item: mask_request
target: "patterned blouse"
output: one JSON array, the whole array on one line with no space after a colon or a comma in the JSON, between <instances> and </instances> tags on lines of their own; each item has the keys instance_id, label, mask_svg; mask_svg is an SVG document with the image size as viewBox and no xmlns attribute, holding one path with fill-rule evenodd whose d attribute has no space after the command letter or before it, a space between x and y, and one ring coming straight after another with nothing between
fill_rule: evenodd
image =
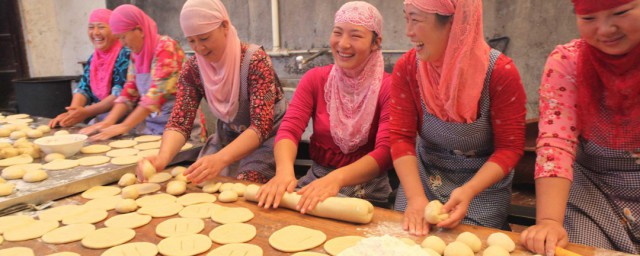
<instances>
[{"instance_id":1,"label":"patterned blouse","mask_svg":"<svg viewBox=\"0 0 640 256\"><path fill-rule=\"evenodd\" d=\"M268 138L273 129L274 123L274 104L284 97L278 80L269 57L261 47L251 56L248 81L248 89L250 102L250 106L238 106L241 108L246 107L250 108L250 113L251 123L249 129L253 129L259 135L261 143ZM165 129L179 132L188 139L191 132L198 107L203 97L206 97L198 66L195 56L189 58L180 74L178 82L178 88L175 105ZM241 46L242 59L249 45L242 41Z\"/></svg>"},{"instance_id":2,"label":"patterned blouse","mask_svg":"<svg viewBox=\"0 0 640 256\"><path fill-rule=\"evenodd\" d=\"M158 41L154 55L151 71L152 82L148 91L145 95L141 97L136 84L136 79L135 60L131 58L127 74L127 79L122 92L115 102L118 103L126 103L131 109L137 104L146 108L152 112L159 112L162 106L170 96L176 94L176 84L178 79L178 75L185 60L185 55L179 43L167 36L161 36Z\"/></svg>"},{"instance_id":3,"label":"patterned blouse","mask_svg":"<svg viewBox=\"0 0 640 256\"><path fill-rule=\"evenodd\" d=\"M130 50L124 46L120 51L115 63L112 75L111 95L118 97L121 93L124 84L126 80L127 68L129 64L130 56ZM90 84L90 70L91 62L93 57L93 53L89 58L84 68L84 72L82 77L79 83L75 89L73 94L79 93L83 95L87 100L86 105L89 105L100 102L100 99L93 94Z\"/></svg>"}]
</instances>

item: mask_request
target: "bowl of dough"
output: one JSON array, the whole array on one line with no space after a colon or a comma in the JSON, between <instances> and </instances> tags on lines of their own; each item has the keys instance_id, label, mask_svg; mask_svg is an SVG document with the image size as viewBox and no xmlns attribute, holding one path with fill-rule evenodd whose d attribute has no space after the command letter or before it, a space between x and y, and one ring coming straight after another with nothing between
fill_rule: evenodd
<instances>
[{"instance_id":1,"label":"bowl of dough","mask_svg":"<svg viewBox=\"0 0 640 256\"><path fill-rule=\"evenodd\" d=\"M46 154L54 153L58 153L63 154L66 158L75 155L83 146L88 137L87 135L79 134L69 134L65 135L49 136L40 138L35 140L34 143L39 146L42 151Z\"/></svg>"}]
</instances>

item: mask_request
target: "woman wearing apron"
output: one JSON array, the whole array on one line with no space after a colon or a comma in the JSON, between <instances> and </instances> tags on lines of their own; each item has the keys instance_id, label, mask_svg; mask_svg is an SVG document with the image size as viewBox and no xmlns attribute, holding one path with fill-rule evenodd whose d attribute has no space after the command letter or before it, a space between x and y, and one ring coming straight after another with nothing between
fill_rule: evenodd
<instances>
[{"instance_id":1,"label":"woman wearing apron","mask_svg":"<svg viewBox=\"0 0 640 256\"><path fill-rule=\"evenodd\" d=\"M640 62L640 0L620 0L600 1L574 0L576 19L581 38L556 47L547 59L540 87L540 116L535 175L536 179L536 224L523 232L520 240L525 247L537 253L553 252L555 246L566 246L568 242L621 251L633 254L640 254Z\"/></svg>"},{"instance_id":2,"label":"woman wearing apron","mask_svg":"<svg viewBox=\"0 0 640 256\"><path fill-rule=\"evenodd\" d=\"M507 217L511 194L512 170L523 153L524 143L525 104L526 98L519 74L512 60L488 46L484 40L482 30L482 1L470 0L406 0L404 11L407 24L406 33L415 47L399 59L394 68L391 101L391 151L393 162L401 183L394 208L404 212L403 228L412 234L423 235L428 234L429 226L423 217L425 207L430 200L438 200L444 203L443 211L449 213L449 218L439 223L438 227L452 228L461 223L504 229L508 229Z\"/></svg>"},{"instance_id":3,"label":"woman wearing apron","mask_svg":"<svg viewBox=\"0 0 640 256\"><path fill-rule=\"evenodd\" d=\"M177 78L184 61L184 52L176 41L167 36L158 35L156 23L141 10L133 5L126 4L118 7L114 10L109 22L113 32L133 53L127 76L127 81L121 94L115 101L114 107L104 120L81 130L80 133L89 134L100 132L89 139L93 140L103 140L126 133L133 129L138 134L162 134L174 104ZM121 123L115 124L132 111Z\"/></svg>"},{"instance_id":4,"label":"woman wearing apron","mask_svg":"<svg viewBox=\"0 0 640 256\"><path fill-rule=\"evenodd\" d=\"M199 159L183 173L192 183L199 183L213 178L230 165L239 161L236 178L264 183L274 175L273 143L275 134L285 112L286 104L282 88L272 66L270 58L260 46L241 42L224 6L219 0L189 0L184 4L180 17L180 24L190 46L197 54L188 60L179 77L177 100L164 134L159 156L146 158L159 170L163 169L182 147L189 135L201 98L205 98L211 111L218 120L216 133L208 138L200 154Z\"/></svg>"},{"instance_id":5,"label":"woman wearing apron","mask_svg":"<svg viewBox=\"0 0 640 256\"><path fill-rule=\"evenodd\" d=\"M90 15L88 27L88 35L94 47L94 52L88 59L84 69L84 73L79 83L74 92L72 101L66 112L60 114L48 123L51 128L58 126L69 127L95 116L92 122L101 121L113 107L115 99L119 96L123 88L126 78L127 68L129 64L130 50L124 47L112 33L109 25L109 21L112 11L107 9L96 9Z\"/></svg>"},{"instance_id":6,"label":"woman wearing apron","mask_svg":"<svg viewBox=\"0 0 640 256\"><path fill-rule=\"evenodd\" d=\"M386 172L391 166L389 151L388 126L390 83L389 75L384 72L384 63L381 49L382 35L382 17L377 9L369 3L359 1L345 3L336 13L330 42L335 64L312 69L305 74L299 83L282 125L276 138L275 156L276 160L276 176L258 191L259 205L266 208L277 207L285 191L292 192L296 186L303 188L297 192L302 196L297 208L303 213L314 209L317 203L337 194L365 199L379 205L386 204L391 190ZM305 176L296 181L293 167L300 138L308 123L309 118L313 118L313 132L309 148L313 164Z\"/></svg>"}]
</instances>

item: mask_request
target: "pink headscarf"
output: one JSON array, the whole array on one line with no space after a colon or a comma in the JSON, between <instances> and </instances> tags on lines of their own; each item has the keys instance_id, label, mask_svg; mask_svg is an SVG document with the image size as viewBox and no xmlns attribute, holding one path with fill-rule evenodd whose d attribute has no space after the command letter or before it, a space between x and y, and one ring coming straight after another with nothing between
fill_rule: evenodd
<instances>
[{"instance_id":1,"label":"pink headscarf","mask_svg":"<svg viewBox=\"0 0 640 256\"><path fill-rule=\"evenodd\" d=\"M113 37L113 43L111 47L105 51L95 48L91 61L89 77L90 79L90 86L93 93L100 101L110 95L111 91L112 73L118 56L122 47L121 42ZM112 11L110 10L101 8L93 11L90 16L89 21L91 23L98 22L106 24L108 27L110 18Z\"/></svg>"},{"instance_id":2,"label":"pink headscarf","mask_svg":"<svg viewBox=\"0 0 640 256\"><path fill-rule=\"evenodd\" d=\"M219 62L209 62L203 57L197 54L196 57L201 77L203 81L208 104L214 115L218 118L227 123L233 120L237 114L240 85L241 46L235 27L232 25L225 7L219 0L188 0L183 7L180 16L180 24L185 36L193 36L209 32L220 27L223 21L227 21L229 25L229 29L226 39L226 46L222 57Z\"/></svg>"},{"instance_id":3,"label":"pink headscarf","mask_svg":"<svg viewBox=\"0 0 640 256\"><path fill-rule=\"evenodd\" d=\"M594 13L600 11L609 9L625 4L632 2L634 0L572 0L575 10L576 14L580 15Z\"/></svg>"},{"instance_id":4,"label":"pink headscarf","mask_svg":"<svg viewBox=\"0 0 640 256\"><path fill-rule=\"evenodd\" d=\"M404 5L412 5L424 12L445 15L453 15L453 23L442 63L437 65L429 62L419 61L417 79L422 91L422 96L428 111L444 121L463 123L471 123L477 119L478 105L489 62L489 54L490 48L483 38L482 9L482 0L405 0Z\"/></svg>"},{"instance_id":5,"label":"pink headscarf","mask_svg":"<svg viewBox=\"0 0 640 256\"><path fill-rule=\"evenodd\" d=\"M375 112L384 73L384 63L381 48L371 52L367 60L354 70L346 70L334 64L325 85L325 99L330 119L330 129L333 140L345 154L356 151L359 147L367 143L370 129ZM376 8L367 2L359 1L353 1L343 5L335 14L334 24L341 23L349 23L362 26L382 36L382 16Z\"/></svg>"},{"instance_id":6,"label":"pink headscarf","mask_svg":"<svg viewBox=\"0 0 640 256\"><path fill-rule=\"evenodd\" d=\"M125 4L117 7L113 12L109 21L113 34L120 34L132 30L136 28L140 28L144 34L144 41L143 48L140 53L136 53L132 52L134 62L135 62L136 73L150 73L151 68L156 46L158 41L158 31L156 23L140 9L133 5Z\"/></svg>"}]
</instances>

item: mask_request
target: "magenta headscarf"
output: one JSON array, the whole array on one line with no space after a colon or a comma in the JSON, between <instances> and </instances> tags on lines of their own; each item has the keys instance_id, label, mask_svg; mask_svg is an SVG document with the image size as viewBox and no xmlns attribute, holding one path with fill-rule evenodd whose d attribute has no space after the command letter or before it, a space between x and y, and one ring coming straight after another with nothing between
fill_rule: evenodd
<instances>
[{"instance_id":1,"label":"magenta headscarf","mask_svg":"<svg viewBox=\"0 0 640 256\"><path fill-rule=\"evenodd\" d=\"M134 5L126 4L117 7L113 12L109 21L113 34L120 34L132 30L136 28L140 28L144 34L144 42L142 51L139 53L132 52L134 62L135 62L136 73L150 73L151 68L156 46L158 41L158 31L156 23L140 9Z\"/></svg>"},{"instance_id":2,"label":"magenta headscarf","mask_svg":"<svg viewBox=\"0 0 640 256\"><path fill-rule=\"evenodd\" d=\"M343 153L347 154L355 151L361 146L367 143L370 130L374 116L384 73L384 63L381 48L371 52L367 60L354 70L346 70L334 64L325 85L325 99L330 119L330 129L333 140L340 148ZM335 14L334 24L347 23L362 26L382 37L382 28L383 18L377 9L369 3L361 1L352 1L344 4Z\"/></svg>"},{"instance_id":3,"label":"magenta headscarf","mask_svg":"<svg viewBox=\"0 0 640 256\"><path fill-rule=\"evenodd\" d=\"M110 95L112 84L112 75L114 67L122 46L119 40L113 38L113 43L111 47L105 51L95 48L90 65L90 81L89 81L92 92L100 101ZM98 22L106 24L108 27L110 18L112 11L110 10L101 8L93 11L90 16L89 21L91 23Z\"/></svg>"},{"instance_id":4,"label":"magenta headscarf","mask_svg":"<svg viewBox=\"0 0 640 256\"><path fill-rule=\"evenodd\" d=\"M611 9L618 6L632 2L634 0L572 0L576 14L580 15L593 13L604 10Z\"/></svg>"},{"instance_id":5,"label":"magenta headscarf","mask_svg":"<svg viewBox=\"0 0 640 256\"><path fill-rule=\"evenodd\" d=\"M196 58L203 83L208 104L214 115L221 120L227 123L232 121L237 115L240 86L241 45L235 27L232 25L225 7L219 0L187 0L183 7L180 16L180 24L185 36L194 36L209 32L220 27L223 21L228 21L229 27L226 39L226 46L224 52L220 61L215 63L209 62L203 57L196 53Z\"/></svg>"},{"instance_id":6,"label":"magenta headscarf","mask_svg":"<svg viewBox=\"0 0 640 256\"><path fill-rule=\"evenodd\" d=\"M405 5L412 5L424 12L445 15L453 15L453 23L442 63L434 63L419 61L417 79L420 85L423 99L428 111L444 121L462 123L471 123L477 119L478 105L489 63L489 54L490 48L484 40L482 17L482 0L404 0Z\"/></svg>"}]
</instances>

